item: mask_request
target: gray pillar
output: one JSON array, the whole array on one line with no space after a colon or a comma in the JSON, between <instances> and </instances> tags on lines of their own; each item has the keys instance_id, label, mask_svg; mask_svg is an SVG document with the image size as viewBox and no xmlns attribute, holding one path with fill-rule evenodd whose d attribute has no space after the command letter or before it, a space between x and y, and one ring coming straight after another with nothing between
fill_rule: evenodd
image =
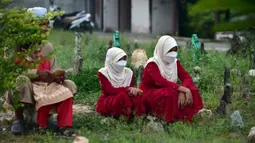
<instances>
[{"instance_id":1,"label":"gray pillar","mask_svg":"<svg viewBox=\"0 0 255 143\"><path fill-rule=\"evenodd\" d=\"M104 0L104 6L103 8L104 12L103 12L104 14L103 19L104 23L103 30L105 32L109 32L107 31L111 32L115 30L118 30L119 24L118 6L118 0Z\"/></svg>"},{"instance_id":2,"label":"gray pillar","mask_svg":"<svg viewBox=\"0 0 255 143\"><path fill-rule=\"evenodd\" d=\"M131 18L131 29L132 33L150 33L150 21L149 4L149 0L132 0Z\"/></svg>"}]
</instances>

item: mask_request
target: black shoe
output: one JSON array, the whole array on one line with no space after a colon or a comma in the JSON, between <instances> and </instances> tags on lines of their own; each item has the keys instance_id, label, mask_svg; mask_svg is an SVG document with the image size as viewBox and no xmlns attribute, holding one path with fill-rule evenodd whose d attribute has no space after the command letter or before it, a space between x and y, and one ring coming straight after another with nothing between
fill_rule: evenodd
<instances>
[{"instance_id":1,"label":"black shoe","mask_svg":"<svg viewBox=\"0 0 255 143\"><path fill-rule=\"evenodd\" d=\"M48 118L47 127L47 128L51 130L53 132L58 132L59 128L58 129L57 121L51 118L49 120Z\"/></svg>"},{"instance_id":2,"label":"black shoe","mask_svg":"<svg viewBox=\"0 0 255 143\"><path fill-rule=\"evenodd\" d=\"M21 135L25 134L25 127L26 129L24 120L17 120L15 121L14 121L11 127L11 132L15 135Z\"/></svg>"}]
</instances>

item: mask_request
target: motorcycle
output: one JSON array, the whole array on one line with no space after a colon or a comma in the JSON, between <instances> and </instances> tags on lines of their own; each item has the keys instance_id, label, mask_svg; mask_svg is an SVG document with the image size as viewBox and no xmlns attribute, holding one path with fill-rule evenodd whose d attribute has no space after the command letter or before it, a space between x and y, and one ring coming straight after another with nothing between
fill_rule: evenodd
<instances>
[{"instance_id":1,"label":"motorcycle","mask_svg":"<svg viewBox=\"0 0 255 143\"><path fill-rule=\"evenodd\" d=\"M90 13L86 13L83 9L83 11L77 11L70 13L65 14L57 16L50 20L50 27L55 28L63 28L66 30L83 31L88 31L91 33L93 33L93 30L95 26L93 22L91 21L91 17L92 17ZM49 10L50 11L56 12L61 11L61 8L56 5L55 5L53 0L48 0L50 1L50 5Z\"/></svg>"}]
</instances>

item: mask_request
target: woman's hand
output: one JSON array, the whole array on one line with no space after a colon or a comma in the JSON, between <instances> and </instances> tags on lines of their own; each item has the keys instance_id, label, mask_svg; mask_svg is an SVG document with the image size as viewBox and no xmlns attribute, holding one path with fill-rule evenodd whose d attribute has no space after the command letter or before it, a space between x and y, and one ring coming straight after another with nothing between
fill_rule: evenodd
<instances>
[{"instance_id":1,"label":"woman's hand","mask_svg":"<svg viewBox=\"0 0 255 143\"><path fill-rule=\"evenodd\" d=\"M189 90L184 94L186 95L186 99L185 106L188 106L193 104L193 99L192 94L190 90Z\"/></svg>"},{"instance_id":2,"label":"woman's hand","mask_svg":"<svg viewBox=\"0 0 255 143\"><path fill-rule=\"evenodd\" d=\"M178 108L183 109L185 106L185 101L186 103L185 99L186 101L185 97L186 99L185 94L186 93L180 92L179 92L178 99Z\"/></svg>"},{"instance_id":3,"label":"woman's hand","mask_svg":"<svg viewBox=\"0 0 255 143\"><path fill-rule=\"evenodd\" d=\"M65 78L65 74L59 76L55 76L55 78L54 82L59 83L59 84L64 82Z\"/></svg>"},{"instance_id":4,"label":"woman's hand","mask_svg":"<svg viewBox=\"0 0 255 143\"><path fill-rule=\"evenodd\" d=\"M45 82L50 83L54 82L55 78L55 77L50 71L46 70L38 70L37 73L39 79L37 80Z\"/></svg>"},{"instance_id":5,"label":"woman's hand","mask_svg":"<svg viewBox=\"0 0 255 143\"><path fill-rule=\"evenodd\" d=\"M66 72L64 70L58 69L59 70L55 70L53 73L53 74L55 78L54 82L59 83L60 84L64 82L65 78L65 76Z\"/></svg>"},{"instance_id":6,"label":"woman's hand","mask_svg":"<svg viewBox=\"0 0 255 143\"><path fill-rule=\"evenodd\" d=\"M180 86L178 89L179 92L181 92L185 93L186 98L185 105L185 106L192 105L193 101L192 93L191 93L190 89L186 88L187 87Z\"/></svg>"},{"instance_id":7,"label":"woman's hand","mask_svg":"<svg viewBox=\"0 0 255 143\"><path fill-rule=\"evenodd\" d=\"M137 88L131 87L130 86L127 90L127 93L131 96L138 96L142 94L143 92L143 91Z\"/></svg>"}]
</instances>

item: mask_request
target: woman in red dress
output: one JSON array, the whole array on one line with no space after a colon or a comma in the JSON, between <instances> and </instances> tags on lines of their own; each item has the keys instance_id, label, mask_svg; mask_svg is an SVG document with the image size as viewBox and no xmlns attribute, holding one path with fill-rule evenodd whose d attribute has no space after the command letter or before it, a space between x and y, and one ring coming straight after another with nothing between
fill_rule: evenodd
<instances>
[{"instance_id":1,"label":"woman in red dress","mask_svg":"<svg viewBox=\"0 0 255 143\"><path fill-rule=\"evenodd\" d=\"M145 114L145 108L142 104L142 96L139 96L143 93L140 89L134 88L134 77L133 73L130 69L125 67L127 63L127 55L122 49L113 47L108 50L106 55L105 66L99 70L98 75L102 92L98 100L96 107L96 111L100 113L103 116L107 116L118 117L122 115L131 120L135 115L139 116Z\"/></svg>"},{"instance_id":2,"label":"woman in red dress","mask_svg":"<svg viewBox=\"0 0 255 143\"><path fill-rule=\"evenodd\" d=\"M199 92L197 87L193 84L191 76L187 72L176 58L177 56L177 44L174 38L167 36L162 36L158 41L154 51L154 56L147 61L144 71L140 87L143 91L143 101L150 115L155 116L160 119L162 119L169 123L180 120L183 121L192 122L193 117L199 110L203 108L203 103ZM181 80L182 84L178 86L177 82L178 78Z\"/></svg>"}]
</instances>

